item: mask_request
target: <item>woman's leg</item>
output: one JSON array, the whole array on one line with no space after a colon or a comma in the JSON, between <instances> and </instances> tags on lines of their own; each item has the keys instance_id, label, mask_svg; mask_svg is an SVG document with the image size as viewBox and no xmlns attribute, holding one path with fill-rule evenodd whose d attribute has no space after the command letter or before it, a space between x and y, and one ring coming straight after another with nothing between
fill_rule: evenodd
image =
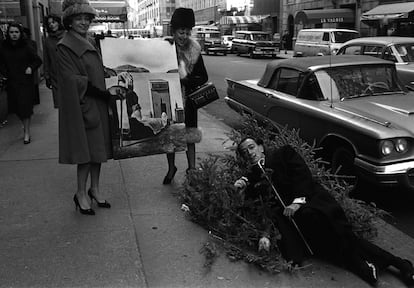
<instances>
[{"instance_id":1,"label":"woman's leg","mask_svg":"<svg viewBox=\"0 0 414 288\"><path fill-rule=\"evenodd\" d=\"M27 118L22 119L24 131L24 139L25 141L29 141L30 139L30 122L31 118L29 117Z\"/></svg>"},{"instance_id":2,"label":"woman's leg","mask_svg":"<svg viewBox=\"0 0 414 288\"><path fill-rule=\"evenodd\" d=\"M86 164L78 164L77 167L77 185L78 187L76 195L80 205L82 209L90 209L90 204L87 198L86 189L87 180L89 175L90 169L90 164L88 163Z\"/></svg>"},{"instance_id":3,"label":"woman's leg","mask_svg":"<svg viewBox=\"0 0 414 288\"><path fill-rule=\"evenodd\" d=\"M102 198L99 187L100 174L101 168L101 163L92 163L90 164L91 184L90 188L92 191L91 193L94 195L98 202L103 202L106 200L102 199Z\"/></svg>"},{"instance_id":4,"label":"woman's leg","mask_svg":"<svg viewBox=\"0 0 414 288\"><path fill-rule=\"evenodd\" d=\"M168 170L167 174L164 178L163 180L163 184L170 184L175 175L175 174L177 171L177 169L175 165L175 153L167 153Z\"/></svg>"},{"instance_id":5,"label":"woman's leg","mask_svg":"<svg viewBox=\"0 0 414 288\"><path fill-rule=\"evenodd\" d=\"M188 165L188 169L195 169L196 155L195 149L195 145L194 143L190 143L188 144L187 145L187 150L186 152Z\"/></svg>"},{"instance_id":6,"label":"woman's leg","mask_svg":"<svg viewBox=\"0 0 414 288\"><path fill-rule=\"evenodd\" d=\"M175 153L167 153L166 156L167 154L168 169L168 173L170 174L174 171L175 167Z\"/></svg>"}]
</instances>

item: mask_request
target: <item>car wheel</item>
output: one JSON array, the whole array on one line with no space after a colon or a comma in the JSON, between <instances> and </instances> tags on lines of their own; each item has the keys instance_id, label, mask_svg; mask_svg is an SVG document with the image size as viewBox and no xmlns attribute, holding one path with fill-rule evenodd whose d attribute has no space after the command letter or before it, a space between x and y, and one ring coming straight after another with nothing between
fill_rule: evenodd
<instances>
[{"instance_id":1,"label":"car wheel","mask_svg":"<svg viewBox=\"0 0 414 288\"><path fill-rule=\"evenodd\" d=\"M249 55L251 59L254 59L255 57L254 53L252 52L254 51L250 51Z\"/></svg>"},{"instance_id":2,"label":"car wheel","mask_svg":"<svg viewBox=\"0 0 414 288\"><path fill-rule=\"evenodd\" d=\"M358 181L358 177L355 170L354 162L355 156L354 152L350 149L346 147L339 147L333 152L331 162L331 168L332 172L339 176L345 176L344 181L351 185L355 187Z\"/></svg>"},{"instance_id":3,"label":"car wheel","mask_svg":"<svg viewBox=\"0 0 414 288\"><path fill-rule=\"evenodd\" d=\"M227 52L224 52L223 55L226 56L227 56Z\"/></svg>"},{"instance_id":4,"label":"car wheel","mask_svg":"<svg viewBox=\"0 0 414 288\"><path fill-rule=\"evenodd\" d=\"M207 49L206 51L206 55L209 55L209 51Z\"/></svg>"}]
</instances>

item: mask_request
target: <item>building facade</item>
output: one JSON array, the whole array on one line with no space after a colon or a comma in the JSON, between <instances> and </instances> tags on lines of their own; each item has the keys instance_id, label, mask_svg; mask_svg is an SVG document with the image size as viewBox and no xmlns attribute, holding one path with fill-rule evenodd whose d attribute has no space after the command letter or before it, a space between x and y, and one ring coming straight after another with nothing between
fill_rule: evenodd
<instances>
[{"instance_id":1,"label":"building facade","mask_svg":"<svg viewBox=\"0 0 414 288\"><path fill-rule=\"evenodd\" d=\"M196 21L196 25L206 25L213 24L217 23L220 19L224 11L226 11L226 0L177 0L176 8L181 7L190 8L194 10L195 17Z\"/></svg>"},{"instance_id":2,"label":"building facade","mask_svg":"<svg viewBox=\"0 0 414 288\"><path fill-rule=\"evenodd\" d=\"M50 9L48 0L22 0L18 1L14 0L0 0L0 28L4 34L7 28L7 24L11 22L17 22L22 24L22 25L30 30L30 38L36 42L39 55L42 55L43 48L42 43L43 36L44 32L43 25L43 20L45 16L49 14Z\"/></svg>"},{"instance_id":3,"label":"building facade","mask_svg":"<svg viewBox=\"0 0 414 288\"><path fill-rule=\"evenodd\" d=\"M361 36L390 35L390 30L395 31L393 35L410 36L414 36L414 17L414 1L393 0L281 0L281 31L287 30L293 40L296 36L298 31L305 28L341 28L354 29L360 32Z\"/></svg>"},{"instance_id":4,"label":"building facade","mask_svg":"<svg viewBox=\"0 0 414 288\"><path fill-rule=\"evenodd\" d=\"M142 28L151 30L154 35L152 36L160 36L160 29L162 30L163 23L166 19L170 19L176 7L176 0L130 0L130 2L135 2L129 4L136 7L136 18L133 24L133 28Z\"/></svg>"}]
</instances>

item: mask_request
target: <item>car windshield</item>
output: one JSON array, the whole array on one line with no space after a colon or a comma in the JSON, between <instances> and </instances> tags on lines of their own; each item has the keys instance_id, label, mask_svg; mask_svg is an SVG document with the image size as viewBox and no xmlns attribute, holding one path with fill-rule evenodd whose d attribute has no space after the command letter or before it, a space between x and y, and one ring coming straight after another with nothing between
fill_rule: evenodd
<instances>
[{"instance_id":1,"label":"car windshield","mask_svg":"<svg viewBox=\"0 0 414 288\"><path fill-rule=\"evenodd\" d=\"M335 43L344 43L352 39L358 38L359 34L355 32L341 31L335 31L334 34L334 39Z\"/></svg>"},{"instance_id":2,"label":"car windshield","mask_svg":"<svg viewBox=\"0 0 414 288\"><path fill-rule=\"evenodd\" d=\"M255 41L270 41L270 34L252 34L254 42Z\"/></svg>"},{"instance_id":3,"label":"car windshield","mask_svg":"<svg viewBox=\"0 0 414 288\"><path fill-rule=\"evenodd\" d=\"M205 34L205 38L212 39L221 39L221 35L219 31L218 33L212 32L208 32L206 33Z\"/></svg>"},{"instance_id":4,"label":"car windshield","mask_svg":"<svg viewBox=\"0 0 414 288\"><path fill-rule=\"evenodd\" d=\"M414 62L414 43L406 43L402 44L397 44L395 45L395 49L400 56L403 62Z\"/></svg>"},{"instance_id":5,"label":"car windshield","mask_svg":"<svg viewBox=\"0 0 414 288\"><path fill-rule=\"evenodd\" d=\"M325 99L330 99L329 95L332 95L333 99L344 101L348 99L367 96L380 95L399 92L404 93L397 81L395 75L395 69L389 66L369 65L362 65L358 66L334 67L333 68L317 71L315 73Z\"/></svg>"}]
</instances>

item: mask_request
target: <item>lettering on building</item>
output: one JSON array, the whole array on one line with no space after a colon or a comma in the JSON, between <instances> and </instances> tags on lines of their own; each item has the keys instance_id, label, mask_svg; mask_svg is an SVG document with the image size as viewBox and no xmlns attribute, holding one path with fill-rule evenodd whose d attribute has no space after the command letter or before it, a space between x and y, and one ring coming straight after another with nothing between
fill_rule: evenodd
<instances>
[{"instance_id":1,"label":"lettering on building","mask_svg":"<svg viewBox=\"0 0 414 288\"><path fill-rule=\"evenodd\" d=\"M322 23L337 23L344 22L344 17L333 17L331 18L321 18L320 21Z\"/></svg>"}]
</instances>

